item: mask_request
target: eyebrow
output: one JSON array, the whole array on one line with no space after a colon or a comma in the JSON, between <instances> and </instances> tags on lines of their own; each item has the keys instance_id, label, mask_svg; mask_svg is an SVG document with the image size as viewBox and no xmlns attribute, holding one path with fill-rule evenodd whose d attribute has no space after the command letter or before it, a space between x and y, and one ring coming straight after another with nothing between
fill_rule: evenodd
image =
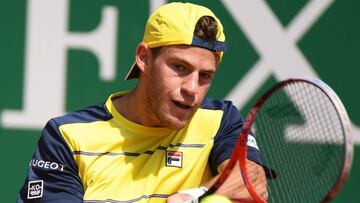
<instances>
[{"instance_id":1,"label":"eyebrow","mask_svg":"<svg viewBox=\"0 0 360 203\"><path fill-rule=\"evenodd\" d=\"M177 57L176 56L175 60L179 61L179 62L184 64L189 67L193 67L194 66L185 60L181 58ZM202 70L199 71L202 72L210 74L215 74L216 72L216 68L215 66L215 70L210 68Z\"/></svg>"}]
</instances>

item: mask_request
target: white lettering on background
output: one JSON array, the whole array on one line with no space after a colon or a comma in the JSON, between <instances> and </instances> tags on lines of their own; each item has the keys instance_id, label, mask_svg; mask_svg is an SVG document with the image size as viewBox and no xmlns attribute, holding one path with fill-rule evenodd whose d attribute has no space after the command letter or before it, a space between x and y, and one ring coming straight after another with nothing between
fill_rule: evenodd
<instances>
[{"instance_id":1,"label":"white lettering on background","mask_svg":"<svg viewBox=\"0 0 360 203\"><path fill-rule=\"evenodd\" d=\"M108 6L104 7L102 11L102 18L100 23L96 29L90 32L85 33L67 32L68 24L69 0L59 0L55 1L41 0L28 0L27 21L25 64L23 96L23 110L3 110L1 117L1 123L4 127L11 128L31 128L35 129L42 128L47 120L52 117L65 114L66 88L66 79L67 49L71 48L80 49L85 49L92 52L98 58L99 64L99 75L102 80L114 80L116 73L116 59L117 17L117 11L114 7Z\"/></svg>"}]
</instances>

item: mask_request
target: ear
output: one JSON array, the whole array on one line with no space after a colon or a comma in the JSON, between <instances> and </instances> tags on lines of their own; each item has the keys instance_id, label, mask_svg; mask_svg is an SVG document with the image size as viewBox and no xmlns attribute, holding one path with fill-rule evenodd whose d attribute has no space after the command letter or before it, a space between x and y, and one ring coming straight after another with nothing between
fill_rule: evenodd
<instances>
[{"instance_id":1,"label":"ear","mask_svg":"<svg viewBox=\"0 0 360 203\"><path fill-rule=\"evenodd\" d=\"M136 55L135 60L136 58L136 63L141 72L146 72L148 66L149 60L149 51L150 51L148 46L143 42L141 42L137 47L136 51Z\"/></svg>"}]
</instances>

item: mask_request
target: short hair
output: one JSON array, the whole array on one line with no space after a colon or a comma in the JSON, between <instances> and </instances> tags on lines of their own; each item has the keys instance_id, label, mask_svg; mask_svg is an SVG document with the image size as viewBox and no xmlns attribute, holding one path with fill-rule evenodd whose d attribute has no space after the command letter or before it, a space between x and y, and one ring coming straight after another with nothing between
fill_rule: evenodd
<instances>
[{"instance_id":1,"label":"short hair","mask_svg":"<svg viewBox=\"0 0 360 203\"><path fill-rule=\"evenodd\" d=\"M214 41L217 39L218 35L218 26L216 20L211 16L202 16L197 22L194 32L194 36L196 36L206 41ZM162 47L156 47L150 49L154 57L156 57L158 54L161 48Z\"/></svg>"},{"instance_id":2,"label":"short hair","mask_svg":"<svg viewBox=\"0 0 360 203\"><path fill-rule=\"evenodd\" d=\"M202 16L198 21L195 27L194 34L196 36L206 41L213 41L217 40L218 30L218 26L216 21L213 17L209 16Z\"/></svg>"}]
</instances>

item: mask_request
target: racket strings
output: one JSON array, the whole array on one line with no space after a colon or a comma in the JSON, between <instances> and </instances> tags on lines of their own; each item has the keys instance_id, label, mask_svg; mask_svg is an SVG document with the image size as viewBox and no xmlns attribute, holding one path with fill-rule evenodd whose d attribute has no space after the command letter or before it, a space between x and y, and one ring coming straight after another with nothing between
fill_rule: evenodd
<instances>
[{"instance_id":1,"label":"racket strings","mask_svg":"<svg viewBox=\"0 0 360 203\"><path fill-rule=\"evenodd\" d=\"M278 119L274 121L281 124L283 119L288 116L290 112L289 111L290 108L284 108L280 109L279 107L278 111L283 111L282 115L285 116L279 120L280 119ZM281 131L281 129L278 124L274 124L276 125L270 125L271 129L269 130L265 130L268 131L275 132L275 134L281 134L281 132L279 132L279 128ZM279 160L284 160L284 156L286 156L287 147L285 145L285 148L278 148L281 149L285 149L278 152L281 152L276 154L279 154ZM282 202L287 202L292 201L288 198L291 196L289 196L284 193L277 193L280 194ZM273 97L274 101L275 104L279 103L279 99L280 101L284 101L283 95L280 96L282 97ZM294 167L297 165L292 158L291 160L290 158L288 165L290 165L290 167ZM283 176L284 182L289 182L291 179L291 177L287 176ZM296 177L295 177L296 180L302 180ZM292 191L293 192L291 193L296 195L297 193ZM295 176L299 176L301 174L295 174ZM296 190L296 188L291 188L292 190ZM297 198L293 196L292 196L292 198ZM275 192L269 191L272 193L274 193ZM273 139L272 139L270 140L275 140ZM280 187L285 187L283 186L282 186ZM291 121L291 116L290 119Z\"/></svg>"},{"instance_id":2,"label":"racket strings","mask_svg":"<svg viewBox=\"0 0 360 203\"><path fill-rule=\"evenodd\" d=\"M335 180L339 172L339 163L342 159L343 153L340 148L335 146L343 143L342 130L336 110L330 100L322 91L310 84L294 83L275 93L263 104L262 109L257 115L254 125L257 141L264 156L265 164L277 171L279 176L276 180L269 181L269 201L280 202L293 202L295 198L297 202L319 202L324 195L333 184L331 180ZM316 191L313 187L317 187Z\"/></svg>"},{"instance_id":3,"label":"racket strings","mask_svg":"<svg viewBox=\"0 0 360 203\"><path fill-rule=\"evenodd\" d=\"M319 135L323 134L323 132L319 132L317 128L320 127L319 129L326 129L325 126L320 126L324 123L325 123L324 119L326 119L324 115L320 115L317 109L321 109L324 105L324 102L320 100L322 100L324 95L319 92L316 92L320 90L318 90L308 84L306 84L307 88L305 89L307 94L309 94L311 99L311 105L308 111L311 113L307 122L311 124L310 128L311 130L310 135ZM319 188L318 186L319 194L325 194L326 190L327 189L320 186L325 184L324 182L321 178L320 181L316 181L320 184ZM312 199L316 199L319 198L316 193L310 193L311 196L312 194ZM313 141L318 141L322 139L321 136L317 136L311 139L315 140ZM312 154L312 156L316 156L319 154L309 151L308 154ZM311 168L307 168L309 169L308 174L312 174ZM323 112L325 111L321 111L319 112ZM317 160L318 158L314 159ZM314 184L316 183L311 183Z\"/></svg>"},{"instance_id":4,"label":"racket strings","mask_svg":"<svg viewBox=\"0 0 360 203\"><path fill-rule=\"evenodd\" d=\"M311 101L310 99L312 105L299 105L302 107L309 107L308 111L310 112L310 116L308 116L307 121L310 125L309 129L311 130L309 135L319 135L311 139L317 142L324 140L325 136L330 136L333 134L328 132L330 128L330 132L335 132L331 130L333 125L328 125L327 119L331 118L333 116L327 114L332 111L328 109L333 107L329 101L326 95L322 93L319 89L314 87L309 84L306 84L307 88L305 88L306 94L311 96ZM326 187L320 187L327 184L323 181L327 179L330 180L334 180L330 177L326 177L327 174L324 174L325 179L319 179L317 182L319 186L319 190L324 189L320 193L324 192L325 194L327 190ZM317 170L314 171L317 173L324 172L321 166L325 165L327 163L315 163L319 166ZM318 155L322 153L310 153L314 155L312 156L317 156L316 159L314 160L320 159ZM330 144L326 139L326 144ZM305 111L303 108L301 112ZM333 138L329 139L332 140ZM315 169L311 168L313 170Z\"/></svg>"},{"instance_id":5,"label":"racket strings","mask_svg":"<svg viewBox=\"0 0 360 203\"><path fill-rule=\"evenodd\" d=\"M288 107L280 110L285 110L287 116L278 121L280 123L284 123L288 120L288 123L292 123L296 124L300 122L298 117L292 116L294 113L301 105L302 100L299 100L299 104L291 102L297 98L300 94L301 96L302 91L297 89L296 86L290 85L282 95L281 93L281 97L277 97L277 99L274 103L276 106L278 102L285 101L290 102L286 106L293 105L295 106ZM299 190L300 190L299 185L303 184L304 180L302 179L308 171L306 170L302 170L298 173L294 174L286 174L284 183L293 181L297 181L294 187L289 188L292 195L291 196L283 192L281 193L283 197L282 202L290 202L294 199L299 199L301 198ZM290 159L288 165L285 165L285 170L289 170L292 168L299 167L298 162L294 159ZM284 145L285 147L281 153L286 157L288 156L290 150L291 150L290 145ZM296 139L299 140L299 136L296 136ZM284 134L284 132L280 132L282 133L277 134ZM304 152L297 152L302 154ZM287 160L285 158L280 160ZM296 115L299 112L295 112ZM304 157L301 154L300 157ZM300 137L300 141L302 141L301 139Z\"/></svg>"},{"instance_id":6,"label":"racket strings","mask_svg":"<svg viewBox=\"0 0 360 203\"><path fill-rule=\"evenodd\" d=\"M282 119L275 121L279 123L278 125L274 126L272 126L273 128L280 125L282 123L284 123L283 119L290 121L290 123L296 123L298 122L292 118L294 117L290 116L288 116L293 114L293 109L288 107L286 108L280 108L280 111L285 111L287 116L285 117L280 118ZM298 188L293 187L292 189L291 187L291 194L296 195L292 197L281 192L281 198L282 202L291 202L293 198L297 198L298 193L296 192ZM289 100L286 94L280 94L279 97L275 97L274 100L274 105L275 105L281 102ZM284 176L285 181L283 182L289 182L295 175L295 179L300 181L302 180L298 177L301 177L302 173L298 173L291 176L285 175L287 176ZM297 165L296 161L294 159L290 159L288 165L289 166L285 166L287 171L289 167L290 168L296 167ZM285 160L288 152L289 150L287 145L285 145L285 149L280 152L282 155L284 157L279 160ZM276 134L283 134L283 132L276 132ZM285 188L285 185L280 186ZM287 106L289 105L288 103ZM282 128L277 128L280 129Z\"/></svg>"},{"instance_id":7,"label":"racket strings","mask_svg":"<svg viewBox=\"0 0 360 203\"><path fill-rule=\"evenodd\" d=\"M281 133L281 128L275 127L279 125L276 124L272 125L262 126L262 124L267 122L267 120L265 117L261 116L261 114L266 113L266 108L262 108L262 110L258 113L257 118L257 122L255 123L259 123L259 126L256 126L258 129L260 135L265 134L262 132L273 132L270 134L277 134ZM282 160L284 157L285 153L282 151L276 151L276 148L271 148L266 151L271 150L272 152L270 153L275 153L277 157L271 156L270 155L270 160L268 161L272 163L278 160ZM270 194L272 193L279 194L280 198L289 200L287 195L278 190L278 188L276 187L270 187L269 190ZM275 142L277 141L274 139L270 139L266 141L269 142L269 146L276 146ZM280 109L269 109L271 110L271 114L277 114ZM280 97L272 97L272 99L276 100L277 103ZM283 116L287 114L287 112L282 112ZM280 187L284 187L282 182L279 182L280 185L283 185ZM287 175L283 176L283 177L287 178ZM270 128L265 128L265 127L269 127ZM266 103L269 104L269 102Z\"/></svg>"},{"instance_id":8,"label":"racket strings","mask_svg":"<svg viewBox=\"0 0 360 203\"><path fill-rule=\"evenodd\" d=\"M332 103L328 101L326 105L322 105L322 111L325 115L321 118L329 120L326 122L322 122L327 125L322 126L325 130L323 139L327 141L325 145L326 146L343 144L344 140L343 141L343 136L336 136L344 133L341 126L341 120L335 108ZM322 179L323 184L329 186L328 188L332 187L334 183L333 180L337 180L337 178L340 174L341 170L341 165L343 157L344 154L340 151L336 153L337 151L327 146L325 149L327 153L325 158L326 162L324 161L320 165L322 170L324 174L324 178ZM326 194L329 190L325 190L324 193ZM330 137L332 139L326 139L326 137ZM327 170L322 169L326 168ZM322 98L325 100L326 98Z\"/></svg>"},{"instance_id":9,"label":"racket strings","mask_svg":"<svg viewBox=\"0 0 360 203\"><path fill-rule=\"evenodd\" d=\"M316 94L312 90L313 96L323 105L320 105L316 108L320 108L319 115L320 122L319 120L320 127L323 131L320 134L322 140L325 140L325 146L336 143L343 144L342 136L337 137L333 135L338 135L342 133L340 121L335 109L332 104L324 94ZM336 164L343 158L337 153L331 153L335 151L333 151L328 147L324 148L328 152L326 155L327 160L336 160ZM334 167L329 167L331 174L335 175L338 169ZM331 163L332 162L325 162L322 164L318 164L321 166ZM328 177L329 181L335 177ZM319 88L315 90L320 91ZM322 171L324 170L319 170Z\"/></svg>"},{"instance_id":10,"label":"racket strings","mask_svg":"<svg viewBox=\"0 0 360 203\"><path fill-rule=\"evenodd\" d=\"M325 106L323 101L322 100L324 99L324 95L317 91L321 91L308 84L306 84L306 88L304 88L305 92L306 95L310 95L311 100L309 102L313 105L302 104L297 106L300 110L300 112L304 112L308 111L309 115L307 119L306 124L310 124L309 129L309 134L312 135L320 135L324 134L316 129L319 128L319 123L320 125L320 129L328 129L324 126L321 126L321 124L325 123L324 119L326 119L324 115L319 114L319 112L326 112L325 109L318 111L319 107L320 109ZM326 192L326 188L321 187L321 185L325 185L325 181L324 183L322 178L320 181L317 181L320 186L319 189L320 190L320 194L324 194ZM306 154L314 156L318 155L307 149L305 153ZM323 140L321 136L317 136L312 138L313 140L318 142L319 140ZM316 199L318 194L314 193L312 193L308 194L313 196L312 199ZM307 169L307 174L311 174L311 168L307 167L304 168ZM304 163L306 160L306 156L300 156L304 159ZM310 109L303 109L307 107ZM299 98L295 98L296 101ZM301 140L304 141L306 140ZM305 177L307 176L302 176Z\"/></svg>"},{"instance_id":11,"label":"racket strings","mask_svg":"<svg viewBox=\"0 0 360 203\"><path fill-rule=\"evenodd\" d=\"M322 129L325 129L324 138L331 136L331 139L326 139L326 146L333 144L343 144L344 141L342 136L334 136L344 133L341 126L341 121L335 108L332 103L328 101L326 104L321 106L322 110L321 112L324 112L325 115L321 117L330 121L322 123L327 125L324 125ZM330 148L326 148L327 152L326 157L327 162L323 162L322 167L325 167L329 170L322 170L327 178L322 180L332 180L336 180L339 175L340 171L340 164L337 163L342 163L343 153L338 153ZM330 184L326 181L322 181L326 184ZM319 98L324 100L328 98L326 98ZM325 189L325 193L327 192ZM326 102L321 102L324 103Z\"/></svg>"},{"instance_id":12,"label":"racket strings","mask_svg":"<svg viewBox=\"0 0 360 203\"><path fill-rule=\"evenodd\" d=\"M276 191L271 191L270 189L270 194L274 193L279 194L279 198L284 202L289 202L291 201L289 196L287 196L283 193L276 187L274 187L272 188ZM259 128L269 132L275 132L270 134L281 134L281 128L278 128L279 124L274 124L276 125L269 125L270 129L268 129L262 126L260 127ZM278 155L278 157L275 157L271 156L273 159L272 161L271 159L272 164L275 160L274 159L278 159L279 160L283 160L285 155L286 148L285 147L283 151L280 147L276 150L278 151L272 152ZM279 103L284 100L282 97L282 95L277 96L279 97L274 97L272 98L274 103ZM269 139L268 142L270 141L271 142L271 146L276 146L276 139ZM289 113L287 109L282 109L285 110L282 114L284 117L284 115L288 115ZM265 119L264 121L259 121L262 123L266 123L266 119L265 117L260 116L259 119ZM287 181L289 180L289 177L285 176L282 177ZM280 187L284 187L283 182L280 182ZM276 123L280 122L278 121L280 120L275 120ZM296 163L291 163L289 164L293 165ZM271 106L272 103L266 103L269 104ZM280 109L277 109L277 111L280 111ZM275 148L270 148L273 149L277 149ZM293 161L291 160L290 160L291 162ZM272 198L272 196L269 197ZM279 150L280 148L280 152Z\"/></svg>"},{"instance_id":13,"label":"racket strings","mask_svg":"<svg viewBox=\"0 0 360 203\"><path fill-rule=\"evenodd\" d=\"M284 95L286 95L290 101L293 106L294 104L294 108L288 108L288 113L289 117L287 118L290 122L291 123L299 123L299 118L298 117L290 116L294 114L294 110L299 110L299 114L301 114L301 106L302 108L304 102L299 98L302 98L303 90L294 85L289 85L287 90ZM305 169L306 170L302 170L298 173L294 174L288 174L286 182L290 182L295 180L297 181L295 185L295 187L289 188L291 191L292 196L287 195L288 200L287 198L286 200L281 202L288 202L293 200L294 199L301 199L301 194L299 186L305 184L303 179L300 177L304 177L309 171ZM296 159L289 159L291 160L290 165L286 166L285 170L291 170L291 168L299 167L299 164ZM290 145L285 145L286 149L284 153L286 157L287 153L291 150ZM296 139L302 142L304 141L298 135L298 133L293 133L291 134L296 135ZM306 154L304 151L300 151L299 157L304 159L304 154ZM298 101L298 103L297 103L293 101ZM287 193L283 193L284 196Z\"/></svg>"}]
</instances>

